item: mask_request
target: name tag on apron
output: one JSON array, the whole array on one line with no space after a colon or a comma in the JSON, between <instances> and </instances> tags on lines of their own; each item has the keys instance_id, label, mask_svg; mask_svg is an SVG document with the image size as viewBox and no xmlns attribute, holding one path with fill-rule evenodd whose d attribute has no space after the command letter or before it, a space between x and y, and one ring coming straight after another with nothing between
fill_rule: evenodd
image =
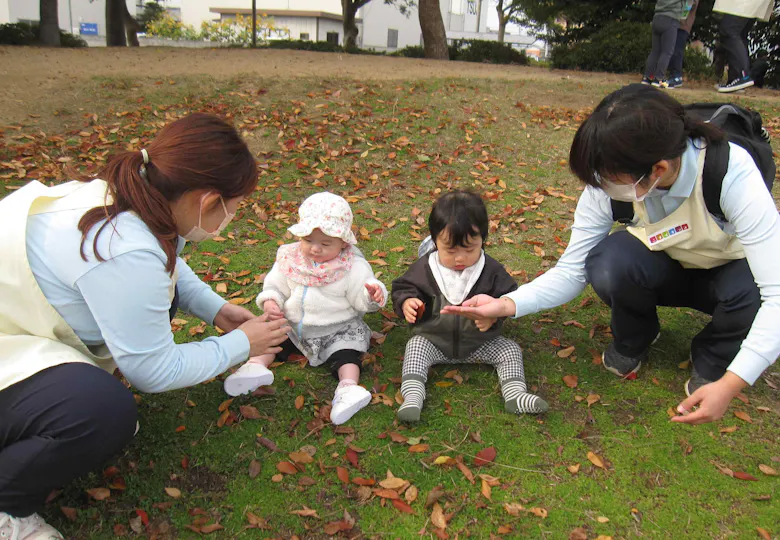
<instances>
[{"instance_id":1,"label":"name tag on apron","mask_svg":"<svg viewBox=\"0 0 780 540\"><path fill-rule=\"evenodd\" d=\"M669 228L669 229L658 232L648 236L648 241L650 245L658 244L668 240L678 234L691 230L689 223L683 223L678 225Z\"/></svg>"}]
</instances>

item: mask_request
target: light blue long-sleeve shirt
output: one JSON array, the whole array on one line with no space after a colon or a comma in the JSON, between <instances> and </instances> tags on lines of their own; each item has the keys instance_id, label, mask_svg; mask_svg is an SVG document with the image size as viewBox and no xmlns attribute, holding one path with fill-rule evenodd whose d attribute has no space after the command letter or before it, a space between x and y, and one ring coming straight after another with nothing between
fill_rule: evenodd
<instances>
[{"instance_id":1,"label":"light blue long-sleeve shirt","mask_svg":"<svg viewBox=\"0 0 780 540\"><path fill-rule=\"evenodd\" d=\"M747 151L736 145L730 143L730 157L727 172L723 180L720 203L727 222L723 227L725 232L736 235L743 247L750 268L761 295L762 303L749 333L728 369L750 384L754 383L758 378L780 355L780 334L777 330L777 322L780 317L780 218L772 198L765 186L761 175ZM609 234L614 224L609 196L599 189L587 185L578 201L569 244L556 266L534 280L505 296L515 301L517 317L553 308L570 301L583 291L587 284L585 264L589 252ZM650 220L657 222L674 212L693 191L697 175L697 161L702 144L690 141L682 157L678 178L669 190L658 190L655 196L646 198L646 206Z\"/></svg>"},{"instance_id":2,"label":"light blue long-sleeve shirt","mask_svg":"<svg viewBox=\"0 0 780 540\"><path fill-rule=\"evenodd\" d=\"M28 217L26 244L30 267L45 297L86 345L97 345L105 343L123 374L134 387L143 392L160 392L191 386L212 378L248 358L250 346L247 336L239 330L219 337L209 337L198 343L175 344L169 321L171 276L165 271L166 257L161 247L146 225L132 212L121 213L116 222L116 231L108 226L99 237L98 251L107 261L98 262L92 251L92 240L99 226L93 227L84 245L87 262L80 257L81 235L76 224L85 211L81 209L40 214ZM226 301L198 278L182 259L178 257L177 262L180 308L210 324ZM185 242L180 239L179 251Z\"/></svg>"}]
</instances>

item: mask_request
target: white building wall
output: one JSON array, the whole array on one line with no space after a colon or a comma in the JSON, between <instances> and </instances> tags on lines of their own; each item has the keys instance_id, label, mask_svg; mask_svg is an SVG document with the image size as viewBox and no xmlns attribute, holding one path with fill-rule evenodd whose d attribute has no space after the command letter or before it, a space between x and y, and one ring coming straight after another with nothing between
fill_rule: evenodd
<instances>
[{"instance_id":1,"label":"white building wall","mask_svg":"<svg viewBox=\"0 0 780 540\"><path fill-rule=\"evenodd\" d=\"M181 9L182 22L198 29L204 21L219 20L219 15L210 11L210 8L228 8L251 9L252 5L251 0L170 0L165 4L173 7L178 3ZM257 9L259 13L264 9L272 9L298 11L319 11L340 14L342 10L340 0L257 0Z\"/></svg>"},{"instance_id":2,"label":"white building wall","mask_svg":"<svg viewBox=\"0 0 780 540\"><path fill-rule=\"evenodd\" d=\"M326 41L327 33L330 32L336 32L339 36L338 43L342 45L343 33L343 25L341 21L337 21L328 19L322 19L322 17L319 21L319 34L316 41Z\"/></svg>"},{"instance_id":3,"label":"white building wall","mask_svg":"<svg viewBox=\"0 0 780 540\"><path fill-rule=\"evenodd\" d=\"M410 9L407 15L402 15L396 6L386 4L380 0L374 0L360 9L358 15L362 20L363 31L360 37L360 47L366 49L374 49L382 51L387 49L388 28L398 30L398 49L413 45L421 45L421 29L419 23L419 14L416 7Z\"/></svg>"},{"instance_id":4,"label":"white building wall","mask_svg":"<svg viewBox=\"0 0 780 540\"><path fill-rule=\"evenodd\" d=\"M80 23L97 23L99 35L105 35L105 0L96 0L92 3L88 0L58 0L58 13L60 29L78 35ZM21 20L36 21L40 20L40 3L36 0L1 0L0 5L0 22L3 21L3 4L7 4L7 18L4 22L17 22ZM126 0L129 12L136 16L136 0Z\"/></svg>"},{"instance_id":5,"label":"white building wall","mask_svg":"<svg viewBox=\"0 0 780 540\"><path fill-rule=\"evenodd\" d=\"M11 22L10 17L9 4L9 0L0 0L0 24L8 23Z\"/></svg>"},{"instance_id":6,"label":"white building wall","mask_svg":"<svg viewBox=\"0 0 780 540\"><path fill-rule=\"evenodd\" d=\"M388 29L398 29L398 48L422 45L422 34L419 22L419 14L416 8L412 9L408 17L401 14L397 8L378 0L374 0L362 8L357 15L363 20L362 48L381 50L386 50L387 45ZM440 0L440 7L448 39L472 39L497 40L497 29L489 28L488 21L492 16L490 10L495 11L495 0L482 0L480 17L475 12L480 6L479 0L457 0ZM528 35L527 30L513 26L516 34L506 34L505 41L519 48L525 48L533 43L540 47L544 47L544 43Z\"/></svg>"}]
</instances>

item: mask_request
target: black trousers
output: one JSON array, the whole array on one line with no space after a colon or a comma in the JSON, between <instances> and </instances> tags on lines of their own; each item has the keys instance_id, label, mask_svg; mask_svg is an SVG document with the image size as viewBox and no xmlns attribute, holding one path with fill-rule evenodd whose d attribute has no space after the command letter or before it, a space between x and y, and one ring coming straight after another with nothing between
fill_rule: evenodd
<instances>
[{"instance_id":1,"label":"black trousers","mask_svg":"<svg viewBox=\"0 0 780 540\"><path fill-rule=\"evenodd\" d=\"M656 310L657 306L688 307L712 315L711 321L693 340L691 346L692 361L698 373L710 380L719 380L733 360L750 329L761 302L760 294L746 260L737 260L709 270L686 269L663 252L651 252L642 242L625 230L611 235L597 245L590 253L586 261L587 277L597 294L612 309L611 326L617 352L629 356L636 356L649 347L660 329Z\"/></svg>"},{"instance_id":2,"label":"black trousers","mask_svg":"<svg viewBox=\"0 0 780 540\"><path fill-rule=\"evenodd\" d=\"M736 16L737 15L724 14L719 24L719 32L721 45L725 49L729 68L729 73L728 77L729 81L741 78L749 74L750 70L750 63L748 49L748 42L747 37L749 32L755 23L755 19Z\"/></svg>"},{"instance_id":3,"label":"black trousers","mask_svg":"<svg viewBox=\"0 0 780 540\"><path fill-rule=\"evenodd\" d=\"M362 357L364 353L358 350L344 349L335 352L329 357L326 363L334 377L338 379L338 372L341 367L345 365L352 364L357 365L358 369L362 367ZM287 339L281 346L283 350L276 355L276 360L282 362L287 361L291 355L303 355L300 350L296 347L290 339Z\"/></svg>"},{"instance_id":4,"label":"black trousers","mask_svg":"<svg viewBox=\"0 0 780 540\"><path fill-rule=\"evenodd\" d=\"M0 391L0 511L16 517L25 517L43 508L47 497L51 491L98 467L124 447L133 438L137 415L136 403L132 395L117 378L97 367L83 363L67 363L47 369Z\"/></svg>"}]
</instances>

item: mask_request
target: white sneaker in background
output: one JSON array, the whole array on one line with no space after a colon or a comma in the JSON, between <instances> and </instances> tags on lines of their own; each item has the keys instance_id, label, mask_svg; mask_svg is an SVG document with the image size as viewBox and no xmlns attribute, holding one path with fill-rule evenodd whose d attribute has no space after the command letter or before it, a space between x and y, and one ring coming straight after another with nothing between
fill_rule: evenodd
<instances>
[{"instance_id":1,"label":"white sneaker in background","mask_svg":"<svg viewBox=\"0 0 780 540\"><path fill-rule=\"evenodd\" d=\"M371 393L363 387L355 384L341 387L337 387L332 403L332 407L330 416L331 422L335 425L339 425L344 423L360 410L369 404L371 400Z\"/></svg>"},{"instance_id":2,"label":"white sneaker in background","mask_svg":"<svg viewBox=\"0 0 780 540\"><path fill-rule=\"evenodd\" d=\"M231 396L236 396L252 392L261 386L271 385L274 380L274 375L264 364L248 362L243 365L234 373L227 377L224 382L224 389L227 394Z\"/></svg>"},{"instance_id":3,"label":"white sneaker in background","mask_svg":"<svg viewBox=\"0 0 780 540\"><path fill-rule=\"evenodd\" d=\"M14 540L64 540L62 534L48 524L36 513L24 518L16 518L0 511L0 538L6 538Z\"/></svg>"}]
</instances>

